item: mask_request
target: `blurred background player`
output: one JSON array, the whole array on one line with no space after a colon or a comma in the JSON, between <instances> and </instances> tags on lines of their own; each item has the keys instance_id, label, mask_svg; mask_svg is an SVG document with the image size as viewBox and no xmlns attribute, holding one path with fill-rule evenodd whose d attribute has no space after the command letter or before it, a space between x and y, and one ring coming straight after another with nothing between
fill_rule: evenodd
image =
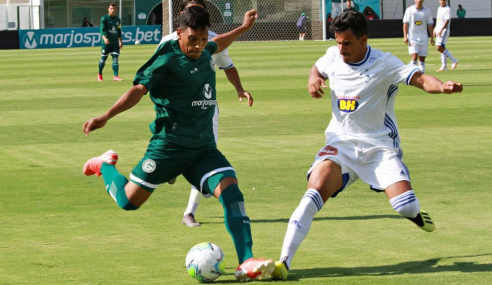
<instances>
[{"instance_id":1,"label":"blurred background player","mask_svg":"<svg viewBox=\"0 0 492 285\"><path fill-rule=\"evenodd\" d=\"M100 27L100 31L102 38L101 58L99 62L99 68L98 81L103 81L102 72L109 54L111 54L113 61L112 67L114 76L113 79L115 81L123 81L118 75L119 66L118 59L120 51L123 47L122 43L121 30L121 19L116 16L117 5L114 3L110 3L108 9L108 14L101 18Z\"/></svg>"},{"instance_id":2,"label":"blurred background player","mask_svg":"<svg viewBox=\"0 0 492 285\"><path fill-rule=\"evenodd\" d=\"M457 13L457 17L460 18L465 18L466 14L466 10L463 8L461 4L458 5Z\"/></svg>"},{"instance_id":3,"label":"blurred background player","mask_svg":"<svg viewBox=\"0 0 492 285\"><path fill-rule=\"evenodd\" d=\"M440 72L447 71L447 58L449 58L452 63L451 70L453 70L457 67L459 60L456 59L446 47L447 41L450 35L451 13L451 9L447 4L447 0L439 0L440 6L438 9L436 19L436 26L434 32L435 37L436 35L436 46L437 50L441 53L441 67L435 72Z\"/></svg>"},{"instance_id":4,"label":"blurred background player","mask_svg":"<svg viewBox=\"0 0 492 285\"><path fill-rule=\"evenodd\" d=\"M305 39L305 35L307 30L306 24L307 20L307 17L305 13L303 12L302 12L296 23L297 28L299 33L299 41L303 41Z\"/></svg>"},{"instance_id":5,"label":"blurred background player","mask_svg":"<svg viewBox=\"0 0 492 285\"><path fill-rule=\"evenodd\" d=\"M222 52L212 55L212 57L214 64L224 71L229 81L234 87L241 103L244 98L248 100L248 106L253 106L253 98L250 93L243 88L239 74L230 57L228 54L228 50L226 47ZM192 227L200 226L200 223L197 222L195 218L196 211L203 197L209 198L211 196L204 193L203 195L197 188L192 185L188 204L183 216L182 224ZM180 7L180 11L193 6L198 6L206 9L206 4L204 0L183 0ZM218 141L218 131L219 109L217 104L216 109L213 119L213 129L216 142ZM162 38L159 46L168 41L177 39L177 32L174 32ZM218 35L209 29L209 40ZM171 184L176 180L172 179Z\"/></svg>"},{"instance_id":6,"label":"blurred background player","mask_svg":"<svg viewBox=\"0 0 492 285\"><path fill-rule=\"evenodd\" d=\"M113 106L103 114L87 121L83 126L83 132L87 135L92 131L104 127L111 118L133 107L148 93L154 105L156 117L150 127L152 134L147 150L138 164L133 168L129 180L115 169L118 158L117 154L110 150L100 156L89 159L83 167L83 173L88 176L102 174L107 192L115 201L118 206L125 210L137 210L145 203L158 186L181 174L192 184L206 193L213 195L224 206L224 224L234 243L239 263L234 276L240 281L247 281L269 277L275 268L275 261L255 258L252 251L253 242L251 232L250 220L246 213L244 198L239 188L235 170L217 147L213 133L212 118L215 112L216 92L216 73L213 67L211 55L228 47L236 39L251 28L258 17L256 9L246 12L241 26L208 42L208 32L210 25L210 15L207 10L197 6L183 10L178 31L178 40L172 40L161 45L151 58L138 70L133 82L134 86L122 95ZM136 242L145 243L144 239Z\"/></svg>"},{"instance_id":7,"label":"blurred background player","mask_svg":"<svg viewBox=\"0 0 492 285\"><path fill-rule=\"evenodd\" d=\"M425 231L430 232L435 231L435 226L428 214L422 210L412 187L408 170L402 160L403 153L401 149L394 107L399 84L411 85L430 93L449 93L461 92L463 88L461 84L450 81L443 83L434 77L420 73L416 67L405 64L395 56L368 46L367 21L362 12L348 11L333 19L331 28L338 46L330 47L311 69L308 82L308 91L313 98L321 98L325 93L325 80L330 79L332 118L325 132L326 139L324 147L320 149L307 175L308 188L289 221L279 261L272 275L274 279L285 280L293 258L301 243L308 234L315 214L320 211L330 197L335 197L359 178L377 192L385 192L390 204L396 212L408 219ZM332 246L327 233L325 244Z\"/></svg>"},{"instance_id":8,"label":"blurred background player","mask_svg":"<svg viewBox=\"0 0 492 285\"><path fill-rule=\"evenodd\" d=\"M428 49L429 35L431 35L431 45L434 46L433 27L433 20L431 12L429 9L423 6L424 0L415 0L415 4L406 9L403 20L403 25L404 43L408 45L409 54L411 55L411 63L416 66L418 66L421 73L425 73L425 60L428 53Z\"/></svg>"}]
</instances>

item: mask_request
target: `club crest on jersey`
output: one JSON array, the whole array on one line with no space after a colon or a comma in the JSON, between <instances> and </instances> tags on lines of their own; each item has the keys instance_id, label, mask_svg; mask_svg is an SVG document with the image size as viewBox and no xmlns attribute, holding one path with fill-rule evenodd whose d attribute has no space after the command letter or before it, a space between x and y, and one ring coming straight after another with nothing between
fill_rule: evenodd
<instances>
[{"instance_id":1,"label":"club crest on jersey","mask_svg":"<svg viewBox=\"0 0 492 285\"><path fill-rule=\"evenodd\" d=\"M328 155L336 155L338 154L338 150L335 148L329 145L326 145L318 154L319 158L320 157Z\"/></svg>"},{"instance_id":2,"label":"club crest on jersey","mask_svg":"<svg viewBox=\"0 0 492 285\"><path fill-rule=\"evenodd\" d=\"M418 27L419 26L423 24L422 21L415 21L415 23Z\"/></svg>"},{"instance_id":3,"label":"club crest on jersey","mask_svg":"<svg viewBox=\"0 0 492 285\"><path fill-rule=\"evenodd\" d=\"M151 173L156 169L156 165L155 161L151 159L146 159L142 164L142 170L147 173Z\"/></svg>"},{"instance_id":4,"label":"club crest on jersey","mask_svg":"<svg viewBox=\"0 0 492 285\"><path fill-rule=\"evenodd\" d=\"M359 105L358 101L354 99L339 99L338 102L338 107L340 111L347 113L349 113L353 112L357 110Z\"/></svg>"}]
</instances>

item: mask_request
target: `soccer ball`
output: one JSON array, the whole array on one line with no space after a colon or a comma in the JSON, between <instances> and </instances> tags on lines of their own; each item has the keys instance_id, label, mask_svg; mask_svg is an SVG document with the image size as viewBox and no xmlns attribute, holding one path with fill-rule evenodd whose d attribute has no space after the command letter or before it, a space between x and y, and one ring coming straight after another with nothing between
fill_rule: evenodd
<instances>
[{"instance_id":1,"label":"soccer ball","mask_svg":"<svg viewBox=\"0 0 492 285\"><path fill-rule=\"evenodd\" d=\"M136 40L135 43L135 45L140 45L142 43L140 41Z\"/></svg>"},{"instance_id":2,"label":"soccer ball","mask_svg":"<svg viewBox=\"0 0 492 285\"><path fill-rule=\"evenodd\" d=\"M188 272L191 277L201 282L210 282L216 279L224 273L225 266L224 259L224 254L220 248L220 247L215 244L211 243L200 243L191 248L188 253L186 257L186 267Z\"/></svg>"}]
</instances>

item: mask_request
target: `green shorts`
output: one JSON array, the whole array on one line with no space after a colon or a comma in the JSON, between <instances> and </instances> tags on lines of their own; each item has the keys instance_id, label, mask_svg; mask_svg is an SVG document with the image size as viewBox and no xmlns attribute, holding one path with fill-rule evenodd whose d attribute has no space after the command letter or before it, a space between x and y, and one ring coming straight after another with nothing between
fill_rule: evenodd
<instances>
[{"instance_id":1,"label":"green shorts","mask_svg":"<svg viewBox=\"0 0 492 285\"><path fill-rule=\"evenodd\" d=\"M101 55L104 56L108 56L110 53L113 54L119 55L120 54L120 50L119 43L114 44L110 43L109 45L102 43L101 51Z\"/></svg>"},{"instance_id":2,"label":"green shorts","mask_svg":"<svg viewBox=\"0 0 492 285\"><path fill-rule=\"evenodd\" d=\"M205 194L213 194L213 189L206 183L207 179L218 173L223 174L223 178L230 177L236 178L234 169L222 153L217 149L215 145L200 149L193 149L181 147L157 138L153 138L150 142L147 150L144 156L131 172L130 177L130 181L151 192L160 184L165 183L174 178L182 174L187 180L191 184Z\"/></svg>"}]
</instances>

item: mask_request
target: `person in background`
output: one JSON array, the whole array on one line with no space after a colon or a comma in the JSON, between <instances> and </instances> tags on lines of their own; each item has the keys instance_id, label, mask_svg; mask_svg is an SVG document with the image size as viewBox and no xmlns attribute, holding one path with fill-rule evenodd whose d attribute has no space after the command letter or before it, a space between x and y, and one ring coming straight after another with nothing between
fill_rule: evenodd
<instances>
[{"instance_id":1,"label":"person in background","mask_svg":"<svg viewBox=\"0 0 492 285\"><path fill-rule=\"evenodd\" d=\"M100 26L100 31L102 42L101 54L101 58L99 62L99 66L98 81L103 81L102 72L109 54L111 54L113 61L112 67L114 76L112 81L122 81L123 79L118 76L119 65L118 60L119 55L120 51L123 47L122 41L121 24L121 19L116 15L117 5L114 3L110 3L108 9L108 14L104 15L101 19Z\"/></svg>"},{"instance_id":2,"label":"person in background","mask_svg":"<svg viewBox=\"0 0 492 285\"><path fill-rule=\"evenodd\" d=\"M85 17L82 24L82 27L93 27L93 24L90 22L88 17Z\"/></svg>"},{"instance_id":3,"label":"person in background","mask_svg":"<svg viewBox=\"0 0 492 285\"><path fill-rule=\"evenodd\" d=\"M403 25L404 43L407 44L412 64L419 67L421 73L425 73L425 60L428 54L428 49L429 35L431 35L431 45L434 45L433 26L434 23L432 18L431 11L427 8L423 6L424 0L415 0L415 4L406 9L403 20Z\"/></svg>"},{"instance_id":4,"label":"person in background","mask_svg":"<svg viewBox=\"0 0 492 285\"><path fill-rule=\"evenodd\" d=\"M440 6L438 9L436 19L436 26L433 32L436 38L436 46L437 50L441 53L441 60L442 66L435 72L440 72L447 71L447 57L452 61L451 70L455 70L459 62L459 60L454 57L446 46L447 41L450 35L451 13L451 9L447 4L447 0L439 0Z\"/></svg>"},{"instance_id":5,"label":"person in background","mask_svg":"<svg viewBox=\"0 0 492 285\"><path fill-rule=\"evenodd\" d=\"M458 5L457 16L459 18L465 18L466 14L466 10L463 8L461 4Z\"/></svg>"},{"instance_id":6,"label":"person in background","mask_svg":"<svg viewBox=\"0 0 492 285\"><path fill-rule=\"evenodd\" d=\"M296 25L298 29L299 33L299 41L303 41L305 39L306 29L307 31L306 22L308 18L304 12L302 12L300 17L298 19Z\"/></svg>"}]
</instances>

